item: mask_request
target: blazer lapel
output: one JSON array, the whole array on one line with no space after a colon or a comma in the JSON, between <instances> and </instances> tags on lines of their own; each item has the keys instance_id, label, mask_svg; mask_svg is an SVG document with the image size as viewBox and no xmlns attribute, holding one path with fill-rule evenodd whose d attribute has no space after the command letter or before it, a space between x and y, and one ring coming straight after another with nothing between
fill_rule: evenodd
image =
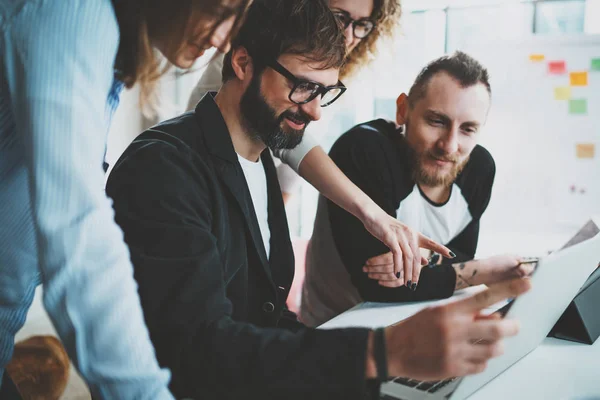
<instances>
[{"instance_id":1,"label":"blazer lapel","mask_svg":"<svg viewBox=\"0 0 600 400\"><path fill-rule=\"evenodd\" d=\"M207 93L197 106L195 111L196 113L214 163L218 177L231 194L243 213L252 243L260 259L263 269L274 289L275 287L258 222L244 174L239 163L226 125L221 113L214 100L214 93Z\"/></svg>"},{"instance_id":2,"label":"blazer lapel","mask_svg":"<svg viewBox=\"0 0 600 400\"><path fill-rule=\"evenodd\" d=\"M278 295L283 295L287 297L290 288L294 277L294 257L293 248L291 242L287 218L275 167L269 150L265 150L261 156L265 170L267 179L268 195L268 221L271 234L271 246L270 263L274 280L278 286Z\"/></svg>"}]
</instances>

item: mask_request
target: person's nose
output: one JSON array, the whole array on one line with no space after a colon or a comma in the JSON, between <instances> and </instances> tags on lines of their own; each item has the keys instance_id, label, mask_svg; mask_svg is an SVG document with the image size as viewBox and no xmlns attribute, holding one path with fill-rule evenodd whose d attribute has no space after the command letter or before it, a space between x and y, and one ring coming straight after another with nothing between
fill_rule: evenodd
<instances>
[{"instance_id":1,"label":"person's nose","mask_svg":"<svg viewBox=\"0 0 600 400\"><path fill-rule=\"evenodd\" d=\"M446 154L454 154L458 151L459 145L458 146L459 130L459 126L451 126L447 132L438 142L438 147Z\"/></svg>"},{"instance_id":2,"label":"person's nose","mask_svg":"<svg viewBox=\"0 0 600 400\"><path fill-rule=\"evenodd\" d=\"M305 104L301 105L302 111L310 117L314 121L318 121L321 117L321 96L319 95L309 102Z\"/></svg>"},{"instance_id":3,"label":"person's nose","mask_svg":"<svg viewBox=\"0 0 600 400\"><path fill-rule=\"evenodd\" d=\"M345 38L345 43L347 48L350 48L354 40L353 27L352 23L351 23L345 28L344 32Z\"/></svg>"}]
</instances>

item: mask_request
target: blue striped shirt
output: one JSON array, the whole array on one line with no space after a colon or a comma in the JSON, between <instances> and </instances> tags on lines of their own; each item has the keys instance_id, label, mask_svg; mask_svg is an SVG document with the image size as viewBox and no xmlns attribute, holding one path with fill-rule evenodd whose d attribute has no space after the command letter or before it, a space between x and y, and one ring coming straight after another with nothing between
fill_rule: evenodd
<instances>
[{"instance_id":1,"label":"blue striped shirt","mask_svg":"<svg viewBox=\"0 0 600 400\"><path fill-rule=\"evenodd\" d=\"M102 164L110 118L117 104L122 84L113 80L113 65L119 41L118 27L110 0L0 0L0 55L0 373L12 355L15 334L23 325L37 285L44 284L44 305L72 360L87 382L94 397L109 399L172 399L167 389L169 373L158 366L144 321L128 251L121 231L115 223L110 201L104 193Z\"/></svg>"}]
</instances>

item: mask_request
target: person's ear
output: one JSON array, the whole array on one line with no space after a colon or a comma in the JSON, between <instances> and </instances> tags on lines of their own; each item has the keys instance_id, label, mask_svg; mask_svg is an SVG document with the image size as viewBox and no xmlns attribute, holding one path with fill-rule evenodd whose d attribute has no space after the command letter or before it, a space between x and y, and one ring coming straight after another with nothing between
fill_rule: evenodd
<instances>
[{"instance_id":1,"label":"person's ear","mask_svg":"<svg viewBox=\"0 0 600 400\"><path fill-rule=\"evenodd\" d=\"M243 81L251 79L253 72L252 63L252 59L247 50L243 47L239 47L232 50L231 63L232 68L236 76L239 80Z\"/></svg>"},{"instance_id":2,"label":"person's ear","mask_svg":"<svg viewBox=\"0 0 600 400\"><path fill-rule=\"evenodd\" d=\"M408 108L409 108L407 95L405 93L401 93L398 97L396 101L397 110L396 115L396 123L399 125L405 125L408 114Z\"/></svg>"}]
</instances>

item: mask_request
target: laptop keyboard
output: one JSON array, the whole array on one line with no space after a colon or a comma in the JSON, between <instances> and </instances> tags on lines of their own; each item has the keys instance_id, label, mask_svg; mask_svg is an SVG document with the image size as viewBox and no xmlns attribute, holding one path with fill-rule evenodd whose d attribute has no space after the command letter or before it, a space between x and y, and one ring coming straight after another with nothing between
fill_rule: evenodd
<instances>
[{"instance_id":1,"label":"laptop keyboard","mask_svg":"<svg viewBox=\"0 0 600 400\"><path fill-rule=\"evenodd\" d=\"M412 387L418 390L430 393L434 393L438 391L456 380L458 378L453 378L445 380L429 382L419 381L412 379L398 377L390 381L400 384L404 386Z\"/></svg>"}]
</instances>

